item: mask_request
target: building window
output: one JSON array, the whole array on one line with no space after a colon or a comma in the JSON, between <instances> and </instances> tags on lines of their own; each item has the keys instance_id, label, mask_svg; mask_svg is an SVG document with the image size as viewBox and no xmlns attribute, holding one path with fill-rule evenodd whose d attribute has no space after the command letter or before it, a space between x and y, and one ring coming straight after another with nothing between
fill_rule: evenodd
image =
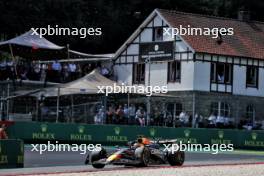
<instances>
[{"instance_id":1,"label":"building window","mask_svg":"<svg viewBox=\"0 0 264 176\"><path fill-rule=\"evenodd\" d=\"M211 114L215 116L217 116L218 112L218 102L214 102L212 103L211 104Z\"/></svg>"},{"instance_id":2,"label":"building window","mask_svg":"<svg viewBox=\"0 0 264 176\"><path fill-rule=\"evenodd\" d=\"M249 87L258 87L258 68L253 66L247 66L246 75L246 86Z\"/></svg>"},{"instance_id":3,"label":"building window","mask_svg":"<svg viewBox=\"0 0 264 176\"><path fill-rule=\"evenodd\" d=\"M230 111L230 105L227 103L221 102L221 104L220 109L221 107L220 112L220 116L226 117L230 117L231 112Z\"/></svg>"},{"instance_id":4,"label":"building window","mask_svg":"<svg viewBox=\"0 0 264 176\"><path fill-rule=\"evenodd\" d=\"M253 105L248 105L246 109L246 117L250 122L254 122L255 120L255 109Z\"/></svg>"},{"instance_id":5,"label":"building window","mask_svg":"<svg viewBox=\"0 0 264 176\"><path fill-rule=\"evenodd\" d=\"M134 64L133 67L133 84L144 84L145 82L145 64L143 63L137 63L139 64Z\"/></svg>"},{"instance_id":6,"label":"building window","mask_svg":"<svg viewBox=\"0 0 264 176\"><path fill-rule=\"evenodd\" d=\"M180 103L170 103L168 104L167 105L167 112L174 116L179 116L180 114L183 110L182 104Z\"/></svg>"},{"instance_id":7,"label":"building window","mask_svg":"<svg viewBox=\"0 0 264 176\"><path fill-rule=\"evenodd\" d=\"M176 103L175 108L176 106L175 115L178 116L179 116L182 111L183 113L183 108L181 103Z\"/></svg>"},{"instance_id":8,"label":"building window","mask_svg":"<svg viewBox=\"0 0 264 176\"><path fill-rule=\"evenodd\" d=\"M163 41L163 28L161 27L157 27L153 28L153 41Z\"/></svg>"},{"instance_id":9,"label":"building window","mask_svg":"<svg viewBox=\"0 0 264 176\"><path fill-rule=\"evenodd\" d=\"M181 62L179 61L171 61L173 62L168 62L168 80L166 81L171 82L180 82L181 78Z\"/></svg>"},{"instance_id":10,"label":"building window","mask_svg":"<svg viewBox=\"0 0 264 176\"><path fill-rule=\"evenodd\" d=\"M211 66L211 81L214 83L231 84L232 76L232 68L231 64L219 63L212 63Z\"/></svg>"},{"instance_id":11,"label":"building window","mask_svg":"<svg viewBox=\"0 0 264 176\"><path fill-rule=\"evenodd\" d=\"M213 114L215 116L229 117L231 116L231 112L230 105L228 103L222 102L214 102L212 103L211 104L211 114Z\"/></svg>"}]
</instances>

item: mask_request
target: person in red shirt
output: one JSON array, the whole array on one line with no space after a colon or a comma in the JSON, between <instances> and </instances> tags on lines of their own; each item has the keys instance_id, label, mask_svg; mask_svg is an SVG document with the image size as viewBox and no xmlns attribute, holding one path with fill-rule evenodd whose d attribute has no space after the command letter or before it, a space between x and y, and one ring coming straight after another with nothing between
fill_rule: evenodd
<instances>
[{"instance_id":1,"label":"person in red shirt","mask_svg":"<svg viewBox=\"0 0 264 176\"><path fill-rule=\"evenodd\" d=\"M6 132L6 126L7 125L3 124L0 129L0 139L8 139L8 136Z\"/></svg>"}]
</instances>

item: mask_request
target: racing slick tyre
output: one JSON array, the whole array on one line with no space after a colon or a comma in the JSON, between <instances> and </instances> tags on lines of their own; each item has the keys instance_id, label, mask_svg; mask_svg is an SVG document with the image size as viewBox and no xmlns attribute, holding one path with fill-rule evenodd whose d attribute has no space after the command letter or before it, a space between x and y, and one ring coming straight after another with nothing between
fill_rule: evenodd
<instances>
[{"instance_id":1,"label":"racing slick tyre","mask_svg":"<svg viewBox=\"0 0 264 176\"><path fill-rule=\"evenodd\" d=\"M146 147L140 147L136 149L135 152L135 156L137 156L137 158L138 158L140 162L138 166L141 167L147 167L149 163L151 154L149 149Z\"/></svg>"},{"instance_id":2,"label":"racing slick tyre","mask_svg":"<svg viewBox=\"0 0 264 176\"><path fill-rule=\"evenodd\" d=\"M100 148L102 149L98 151L92 151L90 156L90 160L93 167L99 169L104 168L105 164L98 163L94 163L94 162L107 157L107 153L105 149L104 148Z\"/></svg>"},{"instance_id":3,"label":"racing slick tyre","mask_svg":"<svg viewBox=\"0 0 264 176\"><path fill-rule=\"evenodd\" d=\"M183 165L183 164L185 160L185 153L182 151L178 151L174 153L169 153L168 156L168 161L171 166L179 166Z\"/></svg>"}]
</instances>

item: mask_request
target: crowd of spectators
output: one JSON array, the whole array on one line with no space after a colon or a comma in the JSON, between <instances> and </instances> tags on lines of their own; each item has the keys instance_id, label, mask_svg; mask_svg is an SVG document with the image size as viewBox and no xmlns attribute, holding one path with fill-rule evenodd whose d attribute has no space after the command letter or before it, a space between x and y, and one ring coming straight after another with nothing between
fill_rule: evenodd
<instances>
[{"instance_id":1,"label":"crowd of spectators","mask_svg":"<svg viewBox=\"0 0 264 176\"><path fill-rule=\"evenodd\" d=\"M94 117L94 124L118 124L135 125L144 126L148 125L153 126L179 127L183 127L206 128L243 128L248 130L255 129L263 129L264 124L263 127L259 126L253 126L249 124L251 123L246 123L246 125L235 125L234 118L226 117L222 116L218 116L213 113L208 117L204 117L196 113L193 120L192 112L181 111L177 116L173 115L170 111L166 110L161 110L157 107L152 109L149 115L149 120L147 117L147 113L146 108L142 105L135 106L133 103L129 105L126 104L122 105L117 105L119 106L112 105L108 107L105 111L103 106L99 109Z\"/></svg>"},{"instance_id":2,"label":"crowd of spectators","mask_svg":"<svg viewBox=\"0 0 264 176\"><path fill-rule=\"evenodd\" d=\"M189 114L185 112L181 112L178 118L174 119L172 114L168 111L161 111L157 108L153 108L155 109L149 114L149 121L147 117L148 115L146 110L147 109L142 106L135 106L134 104L130 104L130 105L125 104L123 105L117 105L119 106L112 105L107 108L106 113L103 106L99 109L94 117L94 120L95 124L120 124L135 125L146 126L147 124L153 126L157 126L178 127L189 127L191 126L192 118Z\"/></svg>"},{"instance_id":3,"label":"crowd of spectators","mask_svg":"<svg viewBox=\"0 0 264 176\"><path fill-rule=\"evenodd\" d=\"M45 63L39 64L41 63L25 62L20 62L15 67L13 61L2 61L0 64L0 81L7 80L7 79L12 80L18 79L23 80L30 80L37 81L63 83L72 81L77 79L89 73L96 68L98 68L104 76L109 77L110 71L105 66L101 67L100 63L81 63L83 64L72 62L67 63L65 62L62 63L56 60L51 63Z\"/></svg>"}]
</instances>

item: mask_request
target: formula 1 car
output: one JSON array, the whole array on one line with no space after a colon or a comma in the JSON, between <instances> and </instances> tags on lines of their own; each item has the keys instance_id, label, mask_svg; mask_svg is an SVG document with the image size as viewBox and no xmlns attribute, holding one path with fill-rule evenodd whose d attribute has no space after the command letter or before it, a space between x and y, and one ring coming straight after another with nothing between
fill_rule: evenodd
<instances>
[{"instance_id":1,"label":"formula 1 car","mask_svg":"<svg viewBox=\"0 0 264 176\"><path fill-rule=\"evenodd\" d=\"M172 166L179 166L183 165L185 158L185 154L183 151L179 151L167 150L161 149L163 144L171 144L175 143L175 140L156 141L152 141L146 138L138 138L137 141L132 141L128 143L128 147L124 148L119 148L117 147L115 151L109 154L107 152L104 148L100 148L100 149L96 151L92 151L87 157L85 164L91 163L93 167L98 169L102 168L106 165L110 164L117 165L132 166L141 167L145 167L149 165L165 164L169 163Z\"/></svg>"}]
</instances>

